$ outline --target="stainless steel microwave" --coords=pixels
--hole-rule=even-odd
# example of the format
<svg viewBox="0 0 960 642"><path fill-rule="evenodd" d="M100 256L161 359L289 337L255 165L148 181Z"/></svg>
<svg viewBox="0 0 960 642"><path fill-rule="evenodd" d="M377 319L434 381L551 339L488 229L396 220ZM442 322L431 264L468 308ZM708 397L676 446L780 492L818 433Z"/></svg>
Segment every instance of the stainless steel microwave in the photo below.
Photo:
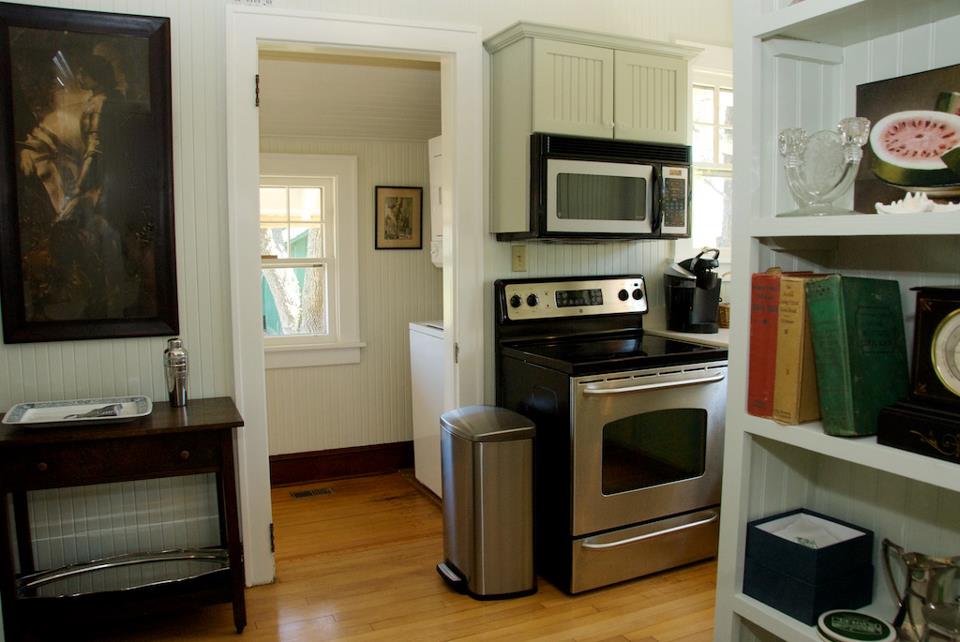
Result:
<svg viewBox="0 0 960 642"><path fill-rule="evenodd" d="M690 236L691 181L690 166L691 151L689 146L560 136L537 133L531 136L530 193L530 231L498 233L498 240L537 238L558 240L672 238Z"/></svg>

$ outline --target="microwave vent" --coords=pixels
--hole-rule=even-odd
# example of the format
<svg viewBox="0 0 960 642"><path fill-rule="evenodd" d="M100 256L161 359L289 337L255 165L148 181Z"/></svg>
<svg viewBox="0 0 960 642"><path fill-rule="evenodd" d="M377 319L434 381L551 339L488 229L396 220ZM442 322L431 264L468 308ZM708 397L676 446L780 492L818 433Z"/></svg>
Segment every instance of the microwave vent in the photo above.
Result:
<svg viewBox="0 0 960 642"><path fill-rule="evenodd" d="M652 143L641 143L603 139L582 138L555 136L545 136L545 150L548 155L573 155L581 157L594 157L605 160L619 158L628 161L654 161L687 164L691 163L691 150L690 146Z"/></svg>

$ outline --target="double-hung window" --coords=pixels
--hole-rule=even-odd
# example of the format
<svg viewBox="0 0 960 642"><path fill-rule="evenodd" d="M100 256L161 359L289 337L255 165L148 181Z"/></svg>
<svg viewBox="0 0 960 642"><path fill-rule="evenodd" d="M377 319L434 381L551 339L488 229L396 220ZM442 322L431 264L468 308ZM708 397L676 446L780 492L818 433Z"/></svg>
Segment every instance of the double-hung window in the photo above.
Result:
<svg viewBox="0 0 960 642"><path fill-rule="evenodd" d="M693 166L693 222L691 243L694 253L703 247L715 247L721 249L721 258L725 263L730 261L732 214L733 110L733 93L731 79L722 75L693 73L694 80L692 88Z"/></svg>
<svg viewBox="0 0 960 642"><path fill-rule="evenodd" d="M262 320L268 367L290 367L354 363L359 360L357 273L356 159L351 157L264 154L261 158L259 233L261 272Z"/></svg>

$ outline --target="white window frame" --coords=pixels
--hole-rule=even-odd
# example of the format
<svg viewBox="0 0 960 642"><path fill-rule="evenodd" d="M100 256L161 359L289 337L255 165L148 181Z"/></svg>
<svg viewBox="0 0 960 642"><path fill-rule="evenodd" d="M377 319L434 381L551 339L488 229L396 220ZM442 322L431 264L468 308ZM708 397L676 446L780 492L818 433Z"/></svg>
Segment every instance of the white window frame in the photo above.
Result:
<svg viewBox="0 0 960 642"><path fill-rule="evenodd" d="M313 186L328 184L333 178L334 190L325 190L324 199L332 198L333 221L329 228L333 231L324 243L328 257L293 260L298 263L327 265L327 295L328 335L264 337L265 368L270 369L339 365L360 363L360 350L366 345L360 340L359 323L359 287L357 158L353 156L298 154L260 154L260 185ZM278 260L276 265L293 265L290 261Z"/></svg>
<svg viewBox="0 0 960 642"><path fill-rule="evenodd" d="M711 86L717 89L733 89L732 58L728 48L705 45L699 43L683 42L681 43L702 47L705 51L691 62L689 81L691 101L689 117L691 137L693 129L692 98L694 85ZM704 248L693 246L693 229L691 229L691 238L676 239L673 257L678 261L693 257ZM693 162L691 169L691 186L694 181L698 170L721 175L729 173L732 178L732 164L704 163ZM731 270L732 252L731 247L720 247L720 273L727 273ZM719 158L719 126L715 129L714 138L715 158ZM716 99L714 105L715 121L720 104ZM693 225L696 225L697 213L695 209L692 214Z"/></svg>

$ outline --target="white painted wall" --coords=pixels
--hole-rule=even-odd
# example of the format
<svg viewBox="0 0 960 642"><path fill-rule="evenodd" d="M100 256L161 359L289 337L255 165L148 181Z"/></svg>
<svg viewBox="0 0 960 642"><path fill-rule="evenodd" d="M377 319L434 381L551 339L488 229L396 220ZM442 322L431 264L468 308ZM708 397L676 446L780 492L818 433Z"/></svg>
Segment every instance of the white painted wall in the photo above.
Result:
<svg viewBox="0 0 960 642"><path fill-rule="evenodd" d="M429 175L427 142L401 141L384 142L261 136L262 153L345 154L357 156L359 197L360 339L365 343L359 364L267 370L268 431L271 455L411 440L412 428L408 335L408 322L442 318L442 272L431 264L429 253L430 224L429 199L424 198L423 225L424 248L420 250L374 250L374 189L376 185L423 186L426 193Z"/></svg>

